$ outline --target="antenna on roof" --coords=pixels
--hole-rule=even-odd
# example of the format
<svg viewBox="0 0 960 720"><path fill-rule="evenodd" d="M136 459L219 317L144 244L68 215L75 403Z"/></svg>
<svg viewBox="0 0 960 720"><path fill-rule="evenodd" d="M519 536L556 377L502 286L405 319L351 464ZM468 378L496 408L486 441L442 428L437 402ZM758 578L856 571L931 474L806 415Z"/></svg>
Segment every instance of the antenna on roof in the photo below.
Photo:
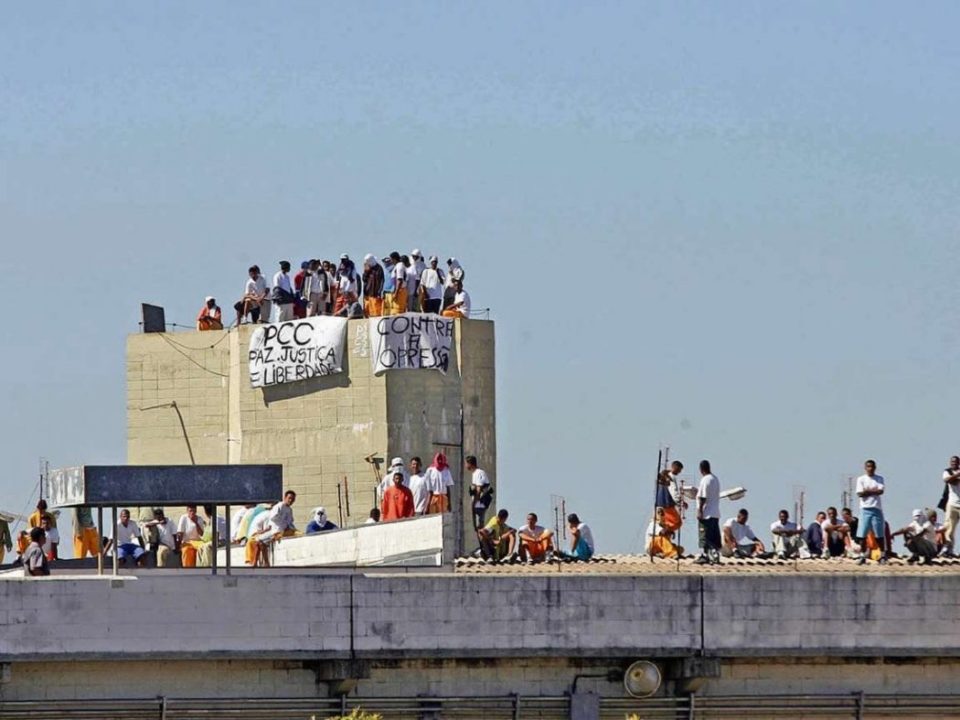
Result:
<svg viewBox="0 0 960 720"><path fill-rule="evenodd" d="M565 517L566 519L566 510L565 497L557 495L550 495L551 507L551 511L553 516L555 537L560 541L565 541L567 538Z"/></svg>
<svg viewBox="0 0 960 720"><path fill-rule="evenodd" d="M793 514L794 520L798 525L802 527L803 523L805 499L805 485L793 485L793 501L794 505L793 510Z"/></svg>
<svg viewBox="0 0 960 720"><path fill-rule="evenodd" d="M46 487L49 474L49 463L46 459L41 457L39 460L39 499L45 499L44 492Z"/></svg>

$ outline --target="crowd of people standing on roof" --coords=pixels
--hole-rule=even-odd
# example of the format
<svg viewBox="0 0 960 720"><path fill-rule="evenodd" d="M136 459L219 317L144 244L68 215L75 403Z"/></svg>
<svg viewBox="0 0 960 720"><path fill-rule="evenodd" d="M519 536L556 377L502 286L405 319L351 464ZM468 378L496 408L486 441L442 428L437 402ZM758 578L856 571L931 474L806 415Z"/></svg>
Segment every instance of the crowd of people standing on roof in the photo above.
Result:
<svg viewBox="0 0 960 720"><path fill-rule="evenodd" d="M446 271L435 254L426 259L418 248L408 255L394 251L379 260L374 254L366 254L359 269L348 254L341 255L339 262L317 259L302 261L298 272L291 275L292 267L289 261L281 261L270 285L257 264L250 267L243 295L234 305L237 325L247 322L252 323L283 322L315 316L333 316L351 318L373 317L411 312L433 313L453 318L469 318L471 311L471 298L464 285L465 271L456 258L446 259ZM219 330L224 328L222 312L214 297L208 296L196 317L197 330Z"/></svg>
<svg viewBox="0 0 960 720"><path fill-rule="evenodd" d="M790 520L789 511L782 509L770 527L771 541L769 550L748 524L749 510L741 508L721 525L720 484L707 459L700 463L701 482L689 493L696 506L700 554L695 561L700 564L718 564L721 557L746 558L809 559L851 558L862 564L872 560L884 566L892 556L894 539L902 536L907 553L906 563L933 564L936 557L956 557L955 536L960 520L960 456L953 456L942 475L943 491L938 507L945 511L946 524L940 525L936 508L914 509L909 522L894 531L884 516L882 501L886 488L885 478L877 473L877 463L871 459L864 462L864 473L856 479L855 494L859 500L860 518L849 508L830 507L816 513L816 520L805 528ZM659 475L654 517L646 531L646 551L652 556L677 559L685 553L677 540L683 521L683 512L688 506L685 493L678 482L683 463L675 461Z"/></svg>

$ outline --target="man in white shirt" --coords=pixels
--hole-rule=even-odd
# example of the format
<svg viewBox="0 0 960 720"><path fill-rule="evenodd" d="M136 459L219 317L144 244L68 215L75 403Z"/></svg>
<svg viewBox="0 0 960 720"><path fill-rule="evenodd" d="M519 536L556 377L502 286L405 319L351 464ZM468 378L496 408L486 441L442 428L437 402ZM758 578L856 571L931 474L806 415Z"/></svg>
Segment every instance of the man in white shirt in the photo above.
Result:
<svg viewBox="0 0 960 720"><path fill-rule="evenodd" d="M803 543L802 537L803 531L797 524L789 520L789 514L787 510L781 509L778 515L778 520L771 525L770 529L773 536L773 549L779 559L783 560L798 556Z"/></svg>
<svg viewBox="0 0 960 720"><path fill-rule="evenodd" d="M116 537L107 540L107 548L117 554L118 560L121 564L128 559L132 560L135 565L139 565L145 557L145 549L141 531L138 525L131 520L129 509L121 509L119 517L119 522L116 529Z"/></svg>
<svg viewBox="0 0 960 720"><path fill-rule="evenodd" d="M381 500L384 494L389 488L393 486L393 480L394 474L398 472L403 475L402 485L409 488L409 479L406 472L405 464L402 457L394 457L391 461L390 465L383 477L378 488L379 496Z"/></svg>
<svg viewBox="0 0 960 720"><path fill-rule="evenodd" d="M741 508L735 518L729 518L723 525L723 543L722 554L727 557L749 558L765 553L765 548L763 543L754 533L747 523L749 515L745 508Z"/></svg>
<svg viewBox="0 0 960 720"><path fill-rule="evenodd" d="M58 547L60 540L58 530L52 526L49 516L45 515L41 517L40 528L44 531L45 539L42 548L44 554L48 561L53 561L58 559Z"/></svg>
<svg viewBox="0 0 960 720"><path fill-rule="evenodd" d="M831 506L826 510L827 518L820 523L823 531L824 548L822 557L826 559L833 557L843 557L846 553L846 549L850 542L850 526L840 518L836 508Z"/></svg>
<svg viewBox="0 0 960 720"><path fill-rule="evenodd" d="M444 290L444 275L438 268L438 260L437 256L430 256L429 267L427 267L420 276L420 286L421 310L426 313L439 314L441 310Z"/></svg>
<svg viewBox="0 0 960 720"><path fill-rule="evenodd" d="M239 302L235 303L234 307L237 312L237 325L241 324L244 318L249 316L251 323L269 322L270 318L271 303L266 282L257 265L253 265L249 269L243 297Z"/></svg>
<svg viewBox="0 0 960 720"><path fill-rule="evenodd" d="M471 302L470 295L463 288L462 280L453 280L453 286L454 294L452 302L449 307L442 312L443 317L456 318L469 318L471 307Z"/></svg>
<svg viewBox="0 0 960 720"><path fill-rule="evenodd" d="M453 478L444 453L438 452L435 456L433 464L427 469L424 476L430 495L427 513L431 514L444 513L450 511L449 490L454 484Z"/></svg>
<svg viewBox="0 0 960 720"><path fill-rule="evenodd" d="M946 550L945 554L957 554L954 546L957 527L960 523L960 457L954 455L950 459L949 466L943 472L942 479L945 484L946 498L944 525L944 538Z"/></svg>
<svg viewBox="0 0 960 720"><path fill-rule="evenodd" d="M554 550L553 541L553 531L538 525L538 518L536 514L531 512L527 516L525 525L521 527L518 534L519 540L519 553L520 559L530 564L546 560L548 563L552 558L552 554Z"/></svg>
<svg viewBox="0 0 960 720"><path fill-rule="evenodd" d="M697 515L702 553L696 561L698 564L719 563L719 553L722 543L719 521L720 507L720 484L718 478L712 474L709 460L702 460L699 467L701 475L701 481L698 489L697 500Z"/></svg>
<svg viewBox="0 0 960 720"><path fill-rule="evenodd" d="M202 537L205 527L205 522L197 513L197 505L186 505L186 513L179 518L177 529L178 540L181 552L181 563L183 567L197 567L197 554L202 545Z"/></svg>
<svg viewBox="0 0 960 720"><path fill-rule="evenodd" d="M280 270L273 276L273 302L277 309L277 322L285 322L293 320L296 299L289 273L291 267L289 261L279 261Z"/></svg>
<svg viewBox="0 0 960 720"><path fill-rule="evenodd" d="M410 257L411 263L408 269L408 299L407 310L410 312L420 312L419 294L420 280L426 266L421 251L415 248L411 253Z"/></svg>
<svg viewBox="0 0 960 720"><path fill-rule="evenodd" d="M384 315L394 315L406 312L407 302L407 269L398 251L393 251L388 257L383 259L385 268L390 275L389 287L393 290L384 293Z"/></svg>
<svg viewBox="0 0 960 720"><path fill-rule="evenodd" d="M260 561L261 555L261 545L258 538L269 532L271 513L271 509L256 514L248 526L245 553L245 563L252 566L257 566Z"/></svg>
<svg viewBox="0 0 960 720"><path fill-rule="evenodd" d="M892 533L891 538L902 534L905 540L905 544L911 555L907 561L908 565L915 563L919 560L921 565L930 565L937 553L936 540L936 531L933 524L922 510L914 509L912 516L912 522L903 528Z"/></svg>
<svg viewBox="0 0 960 720"><path fill-rule="evenodd" d="M572 513L567 516L568 527L571 538L571 551L567 553L557 550L556 556L569 560L578 560L587 561L591 559L595 553L595 545L591 530L587 524L581 521L576 513Z"/></svg>
<svg viewBox="0 0 960 720"><path fill-rule="evenodd" d="M492 502L493 492L492 486L486 472L477 466L477 457L470 455L465 458L465 467L471 474L470 493L472 500L474 530L482 528L486 524L485 514Z"/></svg>
<svg viewBox="0 0 960 720"><path fill-rule="evenodd" d="M284 495L283 500L275 504L269 512L269 528L257 537L258 547L258 556L254 560L256 565L258 560L265 568L270 566L270 556L267 550L268 546L284 537L296 536L292 507L296 499L296 493L289 489Z"/></svg>
<svg viewBox="0 0 960 720"><path fill-rule="evenodd" d="M876 462L870 458L864 465L865 474L858 477L856 484L856 493L860 500L861 517L860 524L861 535L864 540L863 547L866 551L868 533L872 531L880 553L879 564L887 564L887 549L885 539L885 524L881 500L885 487L884 477L876 474ZM867 557L867 553L863 552L857 564L865 564Z"/></svg>
<svg viewBox="0 0 960 720"><path fill-rule="evenodd" d="M304 285L304 297L307 302L307 308L306 313L307 317L317 316L326 314L326 309L329 298L329 285L327 273L323 269L319 260L315 259L311 261L306 274Z"/></svg>
<svg viewBox="0 0 960 720"><path fill-rule="evenodd" d="M426 514L428 508L430 497L430 492L425 478L422 473L422 461L420 457L416 456L410 460L410 476L408 482L408 486L412 493L414 498L414 507L415 515L422 515Z"/></svg>
<svg viewBox="0 0 960 720"><path fill-rule="evenodd" d="M172 520L166 518L162 508L155 508L153 512L154 519L143 524L145 528L153 528L156 532L157 542L150 547L156 553L156 567L169 567L172 563L177 546L177 527Z"/></svg>

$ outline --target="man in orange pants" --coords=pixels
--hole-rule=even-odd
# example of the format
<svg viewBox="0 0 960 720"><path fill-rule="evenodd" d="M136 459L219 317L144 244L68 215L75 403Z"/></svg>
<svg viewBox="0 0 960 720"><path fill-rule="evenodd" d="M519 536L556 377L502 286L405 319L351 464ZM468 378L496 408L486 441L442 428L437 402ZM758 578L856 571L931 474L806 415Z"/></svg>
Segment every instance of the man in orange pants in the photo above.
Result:
<svg viewBox="0 0 960 720"><path fill-rule="evenodd" d="M91 508L87 506L79 506L73 510L73 529L74 557L80 559L90 556L95 557L99 555L101 550L100 534L94 522Z"/></svg>

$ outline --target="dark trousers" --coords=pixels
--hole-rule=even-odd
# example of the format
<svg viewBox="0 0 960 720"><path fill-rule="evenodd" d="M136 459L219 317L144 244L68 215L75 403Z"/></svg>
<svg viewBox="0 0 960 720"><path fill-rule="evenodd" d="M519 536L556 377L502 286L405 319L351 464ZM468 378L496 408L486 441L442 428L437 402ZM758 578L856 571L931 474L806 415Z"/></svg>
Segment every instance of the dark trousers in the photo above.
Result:
<svg viewBox="0 0 960 720"><path fill-rule="evenodd" d="M424 312L427 313L439 314L441 309L442 300L438 299L434 300L426 299L424 302Z"/></svg>
<svg viewBox="0 0 960 720"><path fill-rule="evenodd" d="M719 518L706 518L698 521L699 527L699 532L700 546L705 551L719 551L722 543L719 522Z"/></svg>

